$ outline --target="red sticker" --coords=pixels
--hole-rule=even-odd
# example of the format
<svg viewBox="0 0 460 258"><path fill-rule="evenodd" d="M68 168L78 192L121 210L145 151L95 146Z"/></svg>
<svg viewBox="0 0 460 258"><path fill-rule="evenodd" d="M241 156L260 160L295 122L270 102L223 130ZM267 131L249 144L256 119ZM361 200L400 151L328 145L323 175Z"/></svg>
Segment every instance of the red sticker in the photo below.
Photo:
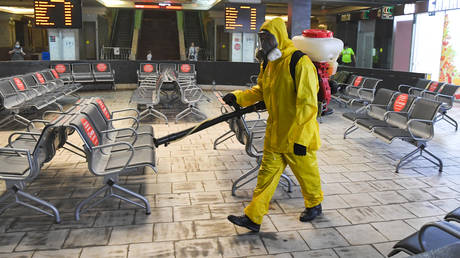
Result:
<svg viewBox="0 0 460 258"><path fill-rule="evenodd" d="M234 49L238 51L241 49L241 44L237 43L234 45Z"/></svg>
<svg viewBox="0 0 460 258"><path fill-rule="evenodd" d="M19 91L24 91L25 89L25 87L21 79L20 79L16 77L13 78L13 79L16 86Z"/></svg>
<svg viewBox="0 0 460 258"><path fill-rule="evenodd" d="M353 86L358 87L362 81L363 77L362 76L358 76L355 80L353 84Z"/></svg>
<svg viewBox="0 0 460 258"><path fill-rule="evenodd" d="M81 121L85 130L85 132L89 139L90 139L94 146L98 146L99 144L99 142L96 134L93 128L89 122L84 118L82 118Z"/></svg>
<svg viewBox="0 0 460 258"><path fill-rule="evenodd" d="M428 90L431 92L432 92L436 91L439 85L439 82L432 82L430 85Z"/></svg>
<svg viewBox="0 0 460 258"><path fill-rule="evenodd" d="M153 65L149 64L145 64L143 67L143 71L147 73L149 73L153 72L154 68Z"/></svg>
<svg viewBox="0 0 460 258"><path fill-rule="evenodd" d="M191 70L191 66L188 64L182 64L180 68L181 72L185 73L189 73Z"/></svg>
<svg viewBox="0 0 460 258"><path fill-rule="evenodd" d="M62 64L59 64L55 65L55 70L59 73L65 73L66 71L66 66Z"/></svg>
<svg viewBox="0 0 460 258"><path fill-rule="evenodd" d="M37 80L38 78L39 83L41 84L45 84L45 80L42 74L41 74L37 72L35 73Z"/></svg>
<svg viewBox="0 0 460 258"><path fill-rule="evenodd" d="M98 63L96 66L97 71L101 72L105 72L107 69L107 64L103 63Z"/></svg>
<svg viewBox="0 0 460 258"><path fill-rule="evenodd" d="M51 71L56 79L59 79L59 74L55 71L57 70L53 69Z"/></svg>
<svg viewBox="0 0 460 258"><path fill-rule="evenodd" d="M394 103L393 110L397 112L398 112L402 111L405 107L407 103L408 99L408 94L400 94L396 99Z"/></svg>
<svg viewBox="0 0 460 258"><path fill-rule="evenodd" d="M110 114L107 109L105 105L101 99L97 99L96 101L104 114L105 115L107 119L111 119Z"/></svg>

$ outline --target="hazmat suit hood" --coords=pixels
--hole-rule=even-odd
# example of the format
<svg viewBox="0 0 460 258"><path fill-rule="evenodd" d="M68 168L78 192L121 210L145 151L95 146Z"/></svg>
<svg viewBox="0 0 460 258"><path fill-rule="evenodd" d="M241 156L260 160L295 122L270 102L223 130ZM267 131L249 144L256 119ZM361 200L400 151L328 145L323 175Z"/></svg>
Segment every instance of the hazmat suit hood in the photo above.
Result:
<svg viewBox="0 0 460 258"><path fill-rule="evenodd" d="M293 42L289 39L285 23L281 18L276 18L274 19L269 21L263 22L265 23L261 26L260 31L265 30L269 32L274 35L278 43L278 50L279 48L282 54L282 58L286 58L284 57L289 56L296 51L296 49L293 44Z"/></svg>

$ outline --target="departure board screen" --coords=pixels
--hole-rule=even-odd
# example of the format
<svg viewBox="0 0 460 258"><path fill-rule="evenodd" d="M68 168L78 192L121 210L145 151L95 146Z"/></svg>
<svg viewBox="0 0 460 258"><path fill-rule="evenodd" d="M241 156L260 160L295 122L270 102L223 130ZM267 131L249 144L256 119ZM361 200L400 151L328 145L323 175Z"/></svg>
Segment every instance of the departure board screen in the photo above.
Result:
<svg viewBox="0 0 460 258"><path fill-rule="evenodd" d="M38 27L61 28L82 28L82 19L81 0L34 0L34 9L35 25Z"/></svg>
<svg viewBox="0 0 460 258"><path fill-rule="evenodd" d="M225 7L225 32L258 32L258 30L265 20L265 6L261 5L235 4L227 4Z"/></svg>

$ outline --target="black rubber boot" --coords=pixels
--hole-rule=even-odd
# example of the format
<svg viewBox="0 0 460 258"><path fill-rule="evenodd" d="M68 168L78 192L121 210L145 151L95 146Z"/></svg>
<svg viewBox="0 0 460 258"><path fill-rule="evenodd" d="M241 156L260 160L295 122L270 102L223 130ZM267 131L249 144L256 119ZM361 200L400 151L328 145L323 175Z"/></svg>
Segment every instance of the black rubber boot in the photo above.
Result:
<svg viewBox="0 0 460 258"><path fill-rule="evenodd" d="M255 223L250 220L250 218L245 215L241 216L229 215L228 218L228 220L234 224L239 226L244 227L254 232L259 232L260 230L260 225Z"/></svg>
<svg viewBox="0 0 460 258"><path fill-rule="evenodd" d="M322 208L321 204L311 208L307 208L301 213L300 218L299 218L301 222L307 222L312 220L322 213Z"/></svg>

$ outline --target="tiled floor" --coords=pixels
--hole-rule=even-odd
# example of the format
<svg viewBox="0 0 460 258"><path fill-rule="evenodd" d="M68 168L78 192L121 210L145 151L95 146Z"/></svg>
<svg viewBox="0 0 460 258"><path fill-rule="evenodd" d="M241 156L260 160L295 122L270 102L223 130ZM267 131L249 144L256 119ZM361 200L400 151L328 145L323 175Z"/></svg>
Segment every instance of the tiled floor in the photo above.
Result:
<svg viewBox="0 0 460 258"><path fill-rule="evenodd" d="M398 140L389 146L364 131L357 131L344 141L342 133L351 124L340 116L344 109L338 108L332 116L324 117L320 126L322 142L318 155L325 199L323 203L324 214L310 223L300 223L297 218L303 207L299 186L294 186L292 193L287 193L279 187L272 202L269 213L264 219L261 233L253 234L244 229L233 226L225 219L228 214L240 214L249 201L254 183L246 185L235 197L231 195L231 182L256 163L245 154L243 146L233 139L218 146L218 151L212 148L213 140L225 132L228 126L224 123L165 147L157 148L158 175L149 170L143 175L128 175L121 178L122 184L148 197L152 206L152 215L146 216L143 211L118 200L107 201L83 215L81 221L75 222L73 216L74 206L83 198L100 186L102 181L88 172L85 160L69 152L60 150L57 156L43 168L42 174L26 189L56 205L62 214L63 222L56 225L51 218L20 207L10 209L0 216L0 257L250 257L381 257L387 254L395 242L417 230L426 222L437 220L449 211L460 206L460 136L444 122L436 124L436 135L428 148L443 159L445 167L441 175L428 161L416 160L398 174L394 173L394 166L398 159L414 147ZM83 96L101 95L112 110L126 107L131 91L82 93ZM153 124L157 137L189 127L195 123ZM218 102L214 98L212 103L203 103L199 108L210 116L219 115ZM0 131L0 143L4 146L10 131ZM451 113L460 121L460 108L456 107ZM80 140L73 135L70 140L76 144Z"/></svg>

